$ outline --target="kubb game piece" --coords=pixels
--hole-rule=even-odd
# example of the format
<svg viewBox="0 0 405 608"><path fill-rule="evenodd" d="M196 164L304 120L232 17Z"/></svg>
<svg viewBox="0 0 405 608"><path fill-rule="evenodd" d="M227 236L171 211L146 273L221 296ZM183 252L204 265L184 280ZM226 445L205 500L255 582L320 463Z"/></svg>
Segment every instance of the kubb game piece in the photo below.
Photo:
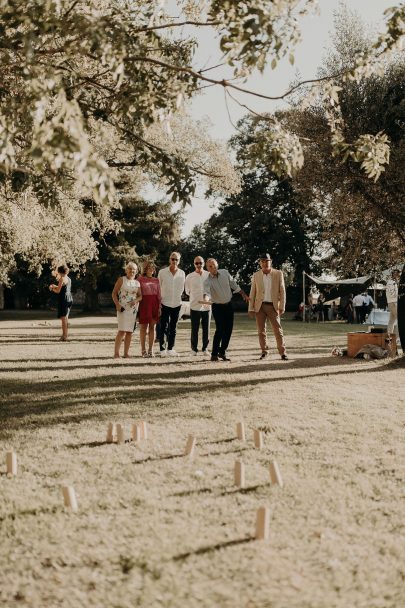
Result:
<svg viewBox="0 0 405 608"><path fill-rule="evenodd" d="M135 423L136 424L132 424L132 434L131 432L132 439L133 441L137 441L141 440L142 436L142 429L141 424Z"/></svg>
<svg viewBox="0 0 405 608"><path fill-rule="evenodd" d="M106 438L106 442L109 443L113 443L114 441L114 436L115 426L114 424L110 422L108 425Z"/></svg>
<svg viewBox="0 0 405 608"><path fill-rule="evenodd" d="M235 485L241 487L241 488L245 487L245 468L243 462L239 461L235 461L234 475L234 479Z"/></svg>
<svg viewBox="0 0 405 608"><path fill-rule="evenodd" d="M69 508L73 511L77 511L78 510L78 506L74 488L72 487L74 486L63 486L62 489L65 507Z"/></svg>
<svg viewBox="0 0 405 608"><path fill-rule="evenodd" d="M236 430L237 438L242 441L244 441L246 440L245 433L245 429L244 422L242 421L240 422L238 422L236 426Z"/></svg>
<svg viewBox="0 0 405 608"><path fill-rule="evenodd" d="M196 443L196 439L194 436L190 435L188 438L185 449L185 455L190 457L191 458L193 457Z"/></svg>
<svg viewBox="0 0 405 608"><path fill-rule="evenodd" d="M263 449L263 435L262 431L255 429L253 435L255 448L259 449Z"/></svg>
<svg viewBox="0 0 405 608"><path fill-rule="evenodd" d="M260 507L257 512L256 523L256 532L255 536L256 540L268 540L269 538L270 511L269 507Z"/></svg>
<svg viewBox="0 0 405 608"><path fill-rule="evenodd" d="M271 461L269 466L270 480L272 484L276 484L280 486L281 487L283 487L283 482L279 467L277 462L275 461Z"/></svg>
<svg viewBox="0 0 405 608"><path fill-rule="evenodd" d="M125 432L123 427L121 424L117 424L116 427L117 438L117 442L118 444L122 444L125 443Z"/></svg>
<svg viewBox="0 0 405 608"><path fill-rule="evenodd" d="M147 422L143 420L141 422L140 420L141 432L141 438L146 440L148 437L148 433Z"/></svg>
<svg viewBox="0 0 405 608"><path fill-rule="evenodd" d="M7 475L17 475L17 454L14 452L8 452L6 455L6 463Z"/></svg>

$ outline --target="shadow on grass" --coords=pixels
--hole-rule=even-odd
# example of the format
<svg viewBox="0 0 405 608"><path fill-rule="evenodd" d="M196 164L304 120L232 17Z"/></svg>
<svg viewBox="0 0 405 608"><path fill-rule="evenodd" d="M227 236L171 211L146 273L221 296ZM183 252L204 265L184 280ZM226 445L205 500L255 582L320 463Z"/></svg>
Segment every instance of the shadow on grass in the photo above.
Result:
<svg viewBox="0 0 405 608"><path fill-rule="evenodd" d="M172 408L179 399L197 394L210 395L226 390L233 394L277 382L292 382L308 378L325 377L336 377L340 375L381 372L404 366L398 360L376 367L356 360L331 357L315 357L284 362L261 362L241 365L204 362L198 363L191 370L179 369L174 371L173 367L180 364L176 361L165 362L153 373L143 372L138 376L134 373L127 373L75 379L57 379L50 381L32 381L25 379L2 379L0 393L0 418L2 426L1 436L30 424L34 427L45 427L65 423L79 423L83 421L97 419L101 421L111 418L111 406L122 408L121 415L131 409L131 416L147 413L148 408L158 405L160 415L168 407ZM243 377L257 371L259 377ZM200 417L204 417L204 407ZM287 372L280 376L279 371ZM189 377L195 381L190 383ZM316 371L320 367L324 369Z"/></svg>
<svg viewBox="0 0 405 608"><path fill-rule="evenodd" d="M217 544L199 548L199 549L174 556L172 559L174 561L183 561L191 557L195 556L204 555L208 553L214 552L220 549L223 549L248 543L256 539L252 536L251 536L240 539L236 539L222 542Z"/></svg>
<svg viewBox="0 0 405 608"><path fill-rule="evenodd" d="M137 460L132 461L132 464L138 465L139 464L143 464L149 462L156 462L165 460L169 460L179 458L189 459L189 457L183 453L178 454L169 454L158 456L151 456L143 459ZM197 452L198 457L205 457L225 455L232 453L244 451L250 449L247 447L243 447L232 450L205 453L201 453ZM198 443L197 448L198 450Z"/></svg>
<svg viewBox="0 0 405 608"><path fill-rule="evenodd" d="M248 494L270 486L268 482L267 484L258 484L254 486L246 487L242 488L238 487L228 490L223 490L216 495L221 496L225 496L233 494ZM204 487L199 489L189 490L174 493L169 495L171 497L184 497L196 495L206 493L216 493L215 488Z"/></svg>
<svg viewBox="0 0 405 608"><path fill-rule="evenodd" d="M49 508L41 507L23 510L21 511L15 511L1 515L0 517L0 521L12 520L16 520L20 517L31 516L37 516L43 514L54 514L63 510L63 508L59 506Z"/></svg>

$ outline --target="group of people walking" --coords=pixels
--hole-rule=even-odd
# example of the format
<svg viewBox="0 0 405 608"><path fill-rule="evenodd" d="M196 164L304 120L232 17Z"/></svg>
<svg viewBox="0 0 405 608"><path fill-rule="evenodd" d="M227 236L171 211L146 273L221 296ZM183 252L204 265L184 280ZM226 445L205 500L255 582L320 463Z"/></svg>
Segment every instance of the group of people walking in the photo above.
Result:
<svg viewBox="0 0 405 608"><path fill-rule="evenodd" d="M270 255L266 253L259 258L260 270L253 275L250 296L246 294L225 269L219 269L217 260L211 258L205 263L208 269L204 269L205 261L200 255L194 258L194 271L187 275L179 266L181 256L179 252L172 252L169 257L169 265L159 271L158 276L154 277L156 269L152 261L145 262L139 275L137 265L131 261L125 268L125 275L116 281L112 294L117 313L118 331L115 340L114 356L119 359L122 341L124 345L123 357L129 357L129 350L137 316L139 320L142 357L154 357L155 328L159 323L159 357L179 357L175 347L177 327L184 291L190 299L191 333L190 339L191 355L196 356L199 351L199 333L202 328L201 354L213 361L230 361L227 352L233 329L234 313L231 301L233 293L238 293L249 306L249 314L256 318L262 360L268 356L268 349L266 327L267 320L271 323L276 339L277 347L282 360L288 360L280 318L285 309L285 286L282 272L272 268ZM209 326L211 313L216 325L211 352L209 352Z"/></svg>

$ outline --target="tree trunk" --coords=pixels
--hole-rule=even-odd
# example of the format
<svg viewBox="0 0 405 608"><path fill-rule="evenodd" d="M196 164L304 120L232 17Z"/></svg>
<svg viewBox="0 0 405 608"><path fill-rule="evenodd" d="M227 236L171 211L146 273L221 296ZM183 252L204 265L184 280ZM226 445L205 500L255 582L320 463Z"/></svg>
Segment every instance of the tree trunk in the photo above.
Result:
<svg viewBox="0 0 405 608"><path fill-rule="evenodd" d="M98 297L98 291L90 287L85 289L85 297L83 309L84 312L100 312L100 307Z"/></svg>
<svg viewBox="0 0 405 608"><path fill-rule="evenodd" d="M398 298L398 328L401 345L403 353L405 353L405 265L404 265L400 279L399 283Z"/></svg>

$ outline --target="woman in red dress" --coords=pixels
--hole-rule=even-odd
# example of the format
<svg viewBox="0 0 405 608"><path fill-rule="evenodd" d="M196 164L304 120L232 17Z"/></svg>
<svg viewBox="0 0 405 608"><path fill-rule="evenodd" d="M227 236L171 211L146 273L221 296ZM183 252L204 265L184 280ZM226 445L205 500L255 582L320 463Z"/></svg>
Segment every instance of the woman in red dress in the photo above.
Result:
<svg viewBox="0 0 405 608"><path fill-rule="evenodd" d="M159 319L161 311L161 296L159 280L153 276L156 270L154 262L146 261L143 266L142 275L137 277L141 287L142 299L139 305L140 340L142 352L142 357L153 357L153 347L155 339L155 327ZM149 348L147 353L146 349L146 335L148 332L148 336Z"/></svg>

